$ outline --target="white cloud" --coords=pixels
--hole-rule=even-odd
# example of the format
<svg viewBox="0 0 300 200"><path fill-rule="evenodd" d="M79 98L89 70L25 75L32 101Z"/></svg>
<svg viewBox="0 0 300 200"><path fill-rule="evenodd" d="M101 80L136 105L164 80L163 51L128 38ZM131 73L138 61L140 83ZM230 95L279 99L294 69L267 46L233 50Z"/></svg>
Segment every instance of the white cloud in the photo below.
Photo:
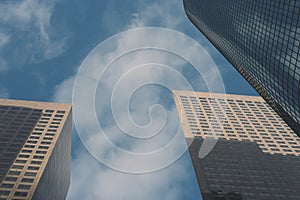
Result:
<svg viewBox="0 0 300 200"><path fill-rule="evenodd" d="M186 62L172 54L156 50L142 50L119 57L104 73L95 92L96 111L102 125L103 131L99 132L92 122L89 110L83 110L81 114L81 131L85 132L80 136L87 137L87 145L92 147L94 155L105 157L105 163L132 169L141 169L162 166L174 162L182 149L186 148L184 139L182 135L175 139L175 146L154 157L151 161L129 156L125 153L121 153L111 146L103 137L104 132L112 142L131 152L151 152L163 147L175 137L179 125L179 121L175 107L164 108L167 115L166 123L161 132L156 136L147 140L136 140L128 138L107 112L111 110L110 103L111 93L119 80L120 82L116 98L117 117L123 129L129 129L131 134L146 134L157 129L165 118L160 109L152 110L153 123L148 130L135 133L132 123L129 119L127 111L123 106L128 109L128 95L136 105L131 107L130 114L135 121L145 125L150 122L149 109L151 105L166 101L161 95L162 89L146 89L142 87L136 90L136 99L131 93L136 86L141 86L143 82L151 81L155 83L164 83L170 89L190 89L180 77L184 72ZM85 152L79 151L74 147L75 158L72 162L72 180L69 192L68 199L128 199L132 200L139 199L181 199L187 195L189 187L184 185L190 183L193 174L191 165L182 161L161 170L150 173L140 174L131 174L123 173L104 167ZM76 101L76 106L83 105L94 96L86 92L92 90L91 86L97 82L99 77L98 71L103 69L106 62L127 49L131 49L138 44L146 40L152 41L153 45L157 44L162 45L172 44L171 50L186 47L185 51L187 57L201 60L203 68L210 69L210 62L205 52L195 51L195 46L187 46L184 40L179 40L163 35L137 35L129 32L125 38L120 38L116 44L109 44L104 52L94 52L96 56L86 61L86 65L90 66L89 70L83 71L79 75L83 81L78 86L83 92ZM185 19L182 2L178 1L166 1L147 4L140 2L140 12L134 14L132 20L128 23L124 23L124 29L144 26L161 26L180 30ZM75 76L72 76L57 86L54 99L59 102L71 102ZM203 70L204 74L210 83L218 87L214 76L217 72L213 70ZM132 70L141 64L154 62L167 65L178 71L179 75L163 66L151 64ZM87 107L94 107L90 103Z"/></svg>
<svg viewBox="0 0 300 200"><path fill-rule="evenodd" d="M60 84L57 86L56 87L54 99L56 102L65 103L72 103L72 91L75 77L73 76L65 80Z"/></svg>
<svg viewBox="0 0 300 200"><path fill-rule="evenodd" d="M88 200L101 199L118 200L122 199L127 200L141 200L139 199L148 200L158 199L171 200L179 199L184 196L182 193L186 192L186 193L190 192L187 186L186 191L182 191L182 185L179 183L187 183L191 176L186 170L186 165L174 165L168 168L158 172L141 175L127 174L105 169L89 156L83 155L79 155L72 163L72 184L69 193L68 199L84 199Z"/></svg>
<svg viewBox="0 0 300 200"><path fill-rule="evenodd" d="M0 27L6 34L10 41L4 40L6 43L12 43L13 45L17 45L10 54L15 55L19 59L13 61L15 65L23 65L27 63L38 63L44 60L58 56L65 50L66 38L62 35L55 33L54 37L54 32L51 27L51 17L57 0L50 1L32 0L24 0L22 1L6 1L0 4ZM0 51L1 49L1 44L3 41L0 34ZM3 44L2 49L5 48ZM6 62L10 62L7 59Z"/></svg>
<svg viewBox="0 0 300 200"><path fill-rule="evenodd" d="M183 28L181 26L184 22L186 17L184 11L182 7L183 3L179 1L158 1L151 4L148 3L148 4L143 1L139 1L139 5L142 9L141 8L139 13L134 13L133 16L131 23L128 27L131 28L149 26L157 26L169 28L179 30Z"/></svg>
<svg viewBox="0 0 300 200"><path fill-rule="evenodd" d="M192 168L183 162L180 164L169 166L168 168L151 173L141 174L138 175L123 173L104 167L87 153L75 150L76 158L72 160L72 175L71 184L68 195L68 199L104 199L115 200L124 199L137 200L141 199L145 200L160 199L173 200L180 199L184 196L188 196L189 190L183 191L181 183L188 184L192 178ZM109 135L110 139L115 143L119 143L123 144L127 142L129 150L133 152L145 152L154 150L168 142L173 134L177 130L173 130L178 124L178 119L172 119L177 117L177 111L173 109L169 111L168 130L162 133L160 139L153 140L149 142L137 143L131 141L127 141L125 136L121 135L116 125L105 128L105 133ZM88 145L95 145L98 152L112 158L112 160L123 165L132 165L142 168L154 163L142 162L138 161L116 152L109 146L105 140L97 140L97 135L92 137ZM71 98L71 92L73 88L74 76L63 82L57 89L55 100L62 102L70 102ZM162 154L160 159L156 159L152 161L164 163L164 159L173 158L177 149L172 149L173 151L166 152ZM138 108L133 114L143 118L146 113L141 113ZM178 147L185 144L182 136L181 143L177 143ZM100 104L99 112L107 105L99 103ZM105 114L98 113L101 119L106 118ZM86 127L89 127L89 123L87 117ZM101 94L95 98L104 98ZM82 102L87 97L82 96ZM146 98L143 103L147 104L146 102L148 98ZM185 160L187 164L190 160ZM88 84L82 87L88 87ZM82 113L84 116L88 113ZM172 122L174 127L170 126ZM140 95L148 95L143 93Z"/></svg>

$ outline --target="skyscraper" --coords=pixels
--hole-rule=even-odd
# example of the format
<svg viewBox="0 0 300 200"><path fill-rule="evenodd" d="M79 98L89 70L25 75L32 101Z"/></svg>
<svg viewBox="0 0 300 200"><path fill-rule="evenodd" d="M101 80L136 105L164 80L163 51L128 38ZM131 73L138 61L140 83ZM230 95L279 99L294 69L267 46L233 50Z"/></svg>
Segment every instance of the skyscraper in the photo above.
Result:
<svg viewBox="0 0 300 200"><path fill-rule="evenodd" d="M261 95L273 108L293 129L300 137L300 55L299 51L300 47L300 1L296 0L276 0L278 1L267 0L184 0L184 4L187 15L192 22L213 44Z"/></svg>
<svg viewBox="0 0 300 200"><path fill-rule="evenodd" d="M66 198L70 182L71 135L72 130L71 113L71 106L66 104L25 101L9 100L0 99L0 199L26 199L61 200Z"/></svg>
<svg viewBox="0 0 300 200"><path fill-rule="evenodd" d="M300 199L300 139L294 132L261 97L234 95L226 95L197 92L179 91L174 91L174 96L177 108L186 140L189 145L189 150L202 195L204 200L211 199L244 199L273 199ZM211 151L205 156L201 157L201 152L203 147ZM216 144L213 143L213 137Z"/></svg>

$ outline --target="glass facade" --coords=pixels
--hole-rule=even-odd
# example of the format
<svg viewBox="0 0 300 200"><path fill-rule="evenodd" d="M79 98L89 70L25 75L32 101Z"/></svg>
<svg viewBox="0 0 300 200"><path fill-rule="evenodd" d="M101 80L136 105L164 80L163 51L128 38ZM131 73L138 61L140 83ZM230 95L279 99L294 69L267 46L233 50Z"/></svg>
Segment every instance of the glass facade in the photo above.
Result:
<svg viewBox="0 0 300 200"><path fill-rule="evenodd" d="M195 138L189 149L189 150L199 184L203 199L206 200L220 198L212 198L214 192L221 191L226 194L235 193L241 196L237 198L232 199L240 200L244 199L249 200L267 200L265 199L280 200L284 199L289 200L300 199L300 194L299 190L300 184L299 180L300 178L299 169L300 161L299 157L291 155L273 154L263 153L260 148L255 142L231 140L220 139L210 153L205 158L199 159L198 155L199 147L201 147L203 140L202 138Z"/></svg>
<svg viewBox="0 0 300 200"><path fill-rule="evenodd" d="M280 0L276 1L270 0L184 0L185 10L189 18L193 23L233 65L262 96L273 108L291 127L300 136L300 55L299 51L300 47L300 0Z"/></svg>

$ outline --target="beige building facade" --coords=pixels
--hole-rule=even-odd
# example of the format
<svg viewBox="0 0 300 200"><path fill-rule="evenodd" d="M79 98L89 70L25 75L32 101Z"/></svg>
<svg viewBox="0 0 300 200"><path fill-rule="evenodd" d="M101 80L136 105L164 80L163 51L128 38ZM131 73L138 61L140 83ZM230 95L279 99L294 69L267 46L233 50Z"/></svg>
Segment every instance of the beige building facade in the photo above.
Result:
<svg viewBox="0 0 300 200"><path fill-rule="evenodd" d="M202 195L204 199L214 199L220 196L225 198L231 196L237 199L300 199L300 172L300 139L295 133L273 110L261 97L196 92L182 91L173 91L176 105L186 140L189 146L190 153ZM203 158L199 158L199 153L201 146L205 143L205 139L215 140L211 144L211 151Z"/></svg>
<svg viewBox="0 0 300 200"><path fill-rule="evenodd" d="M71 106L67 104L63 104L40 102L12 100L0 99L0 199L12 199L16 200L27 199L59 199L65 199L66 197L70 182L71 141L72 125Z"/></svg>

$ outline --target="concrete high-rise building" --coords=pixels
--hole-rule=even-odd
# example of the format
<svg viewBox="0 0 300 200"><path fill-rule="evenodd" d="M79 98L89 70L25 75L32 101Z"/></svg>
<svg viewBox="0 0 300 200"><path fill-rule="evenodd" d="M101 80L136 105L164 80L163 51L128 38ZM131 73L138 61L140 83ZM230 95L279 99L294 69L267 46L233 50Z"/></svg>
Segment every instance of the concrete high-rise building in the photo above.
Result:
<svg viewBox="0 0 300 200"><path fill-rule="evenodd" d="M192 22L212 43L260 94L272 107L290 126L300 137L300 34L300 0L239 0L184 0L184 6L187 15Z"/></svg>
<svg viewBox="0 0 300 200"><path fill-rule="evenodd" d="M0 199L11 199L18 200L25 199L62 200L66 198L70 182L71 137L72 128L71 113L71 106L66 104L11 100L0 99Z"/></svg>
<svg viewBox="0 0 300 200"><path fill-rule="evenodd" d="M278 115L261 97L195 92L181 91L174 91L174 96L177 108L186 140L189 145L189 150L202 195L204 199L256 199L300 199L300 139L295 133ZM199 152L203 146L210 151L206 156L201 157ZM216 141L215 146L213 141Z"/></svg>

